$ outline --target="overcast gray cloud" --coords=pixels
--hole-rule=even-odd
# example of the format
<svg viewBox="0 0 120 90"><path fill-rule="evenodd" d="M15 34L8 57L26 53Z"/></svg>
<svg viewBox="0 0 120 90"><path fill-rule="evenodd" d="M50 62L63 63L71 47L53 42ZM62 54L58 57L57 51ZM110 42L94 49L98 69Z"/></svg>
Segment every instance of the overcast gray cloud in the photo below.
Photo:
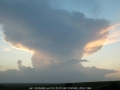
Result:
<svg viewBox="0 0 120 90"><path fill-rule="evenodd" d="M96 73L98 69L96 68L86 68L82 66L79 62L87 62L87 60L81 60L82 56L86 53L87 53L91 54L96 52L101 49L103 45L107 38L108 32L103 33L99 33L109 27L110 25L108 21L103 19L98 19L86 18L84 14L80 12L69 12L66 10L54 10L49 6L49 2L46 0L35 0L37 1L30 0L26 0L22 1L18 0L9 0L11 1L0 0L0 22L3 26L4 38L4 40L8 42L13 46L19 48L26 48L33 51L34 53L32 57L32 61L33 67L41 70L40 73L38 71L38 75L40 74L47 78L48 77L49 78L54 76L54 77L58 78L59 76L63 78L67 78L67 75L71 77L74 73L75 77L77 77L72 80L81 80L79 79L79 74L81 74L82 76L81 77L86 75L86 78L89 74L89 69L94 72ZM104 71L104 75L101 71L102 75L100 78L104 78L105 74L115 71L103 70L105 69L101 69L99 70ZM9 71L15 71L13 70L9 70L7 71L1 73L11 72ZM77 63L78 63L80 64L76 67L73 66ZM60 82L61 80L56 79L56 83L58 81ZM79 68L78 72L75 68ZM19 70L14 72L19 73ZM69 71L68 74L64 74L68 72L65 71ZM22 68L24 66L22 66L18 68ZM43 81L46 79L44 77ZM30 70L31 72L31 68L29 68ZM68 70L72 70L72 72L70 71ZM18 64L21 65L21 63ZM47 74L46 76L44 75ZM85 77L83 80L84 81Z"/></svg>

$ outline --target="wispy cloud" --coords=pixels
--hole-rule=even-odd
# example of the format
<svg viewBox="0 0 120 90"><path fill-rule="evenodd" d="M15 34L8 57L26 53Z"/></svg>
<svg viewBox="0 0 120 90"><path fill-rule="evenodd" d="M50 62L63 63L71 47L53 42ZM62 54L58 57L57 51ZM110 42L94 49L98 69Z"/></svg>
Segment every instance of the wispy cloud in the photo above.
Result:
<svg viewBox="0 0 120 90"><path fill-rule="evenodd" d="M113 43L118 42L120 41L120 33L119 35L120 31L120 28L116 28L120 26L117 26L111 30L108 36L108 38L105 44L105 45Z"/></svg>

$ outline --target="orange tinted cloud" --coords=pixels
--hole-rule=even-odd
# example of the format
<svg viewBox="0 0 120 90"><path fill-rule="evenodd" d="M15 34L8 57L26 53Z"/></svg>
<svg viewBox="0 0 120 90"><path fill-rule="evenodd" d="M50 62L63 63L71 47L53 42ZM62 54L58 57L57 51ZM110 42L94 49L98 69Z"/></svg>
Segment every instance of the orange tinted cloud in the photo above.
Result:
<svg viewBox="0 0 120 90"><path fill-rule="evenodd" d="M101 38L97 40L90 42L85 46L84 50L85 52L84 51L84 56L87 56L91 54L97 52L95 51L101 50L99 49L103 47L101 46L108 44L116 42L118 42L120 37L120 31L118 30L117 30L113 32L107 36ZM100 34L103 35L112 29L116 28L116 27L120 26L120 22L119 24L116 24L109 27L101 31Z"/></svg>
<svg viewBox="0 0 120 90"><path fill-rule="evenodd" d="M11 47L16 49L19 50L26 51L27 52L34 53L34 51L32 50L30 50L26 47L21 44L15 44L17 45L10 44Z"/></svg>
<svg viewBox="0 0 120 90"><path fill-rule="evenodd" d="M101 34L103 34L114 28L118 26L120 26L120 22L119 24L116 24L109 27L107 29L103 29L100 33Z"/></svg>
<svg viewBox="0 0 120 90"><path fill-rule="evenodd" d="M113 43L120 41L120 30L119 29L115 29L115 30L111 32L108 36L108 40L106 41L105 45Z"/></svg>
<svg viewBox="0 0 120 90"><path fill-rule="evenodd" d="M101 49L104 43L105 43L106 39L102 39L94 41L93 41L87 44L84 49L85 50L85 54L88 54L93 53L97 51L100 46Z"/></svg>

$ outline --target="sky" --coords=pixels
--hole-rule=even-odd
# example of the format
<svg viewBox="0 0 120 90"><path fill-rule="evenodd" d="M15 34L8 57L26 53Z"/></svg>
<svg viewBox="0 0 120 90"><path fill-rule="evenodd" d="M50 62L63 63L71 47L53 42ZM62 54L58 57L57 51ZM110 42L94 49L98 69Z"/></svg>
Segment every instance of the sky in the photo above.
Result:
<svg viewBox="0 0 120 90"><path fill-rule="evenodd" d="M120 68L119 64L120 62L120 58L119 54L120 52L119 48L120 44L120 11L119 0L59 0L4 0L0 0L0 83L57 83L78 82L82 82L103 81L120 80Z"/></svg>

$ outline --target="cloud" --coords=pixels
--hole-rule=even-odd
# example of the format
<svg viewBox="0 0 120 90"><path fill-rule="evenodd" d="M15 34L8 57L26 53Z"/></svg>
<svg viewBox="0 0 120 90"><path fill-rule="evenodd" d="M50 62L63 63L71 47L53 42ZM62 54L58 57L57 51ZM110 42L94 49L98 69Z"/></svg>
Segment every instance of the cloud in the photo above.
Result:
<svg viewBox="0 0 120 90"><path fill-rule="evenodd" d="M20 66L22 66L22 60L18 60L17 64Z"/></svg>
<svg viewBox="0 0 120 90"><path fill-rule="evenodd" d="M20 71L24 75L25 82L32 81L31 80L36 81L38 77L41 79L41 82L48 82L53 80L53 82L62 82L81 81L88 81L98 77L99 78L95 80L100 80L108 73L114 72L114 70L99 69L94 67L88 67L88 68L81 66L83 65L79 62L87 62L87 60L81 60L84 54L91 54L96 52L102 48L107 39L108 33L110 31L106 30L110 25L110 24L107 20L103 19L99 19L87 18L85 17L84 13L79 12L75 11L76 12L70 12L66 10L62 9L53 10L49 4L50 3L46 0L35 0L37 1L29 0L20 1L18 0L12 0L10 1L0 0L0 23L3 24L3 28L4 38L5 41L10 43L13 47L22 49L23 50L28 50L33 52L32 61L33 66L36 70L21 65L22 62L19 59L18 63L19 67L19 71L15 70L9 70L4 72L0 72L3 74L1 75L8 73L9 76L10 72L17 73L18 77L16 78L20 77L19 74ZM35 77L35 80L31 79L30 81L30 76ZM99 73L99 75L93 75L93 73ZM7 80L4 77L3 81ZM100 33L104 31L106 32L102 33Z"/></svg>
<svg viewBox="0 0 120 90"><path fill-rule="evenodd" d="M1 71L0 74L0 83L31 83L29 82L34 83L57 83L74 82L83 82L96 81L100 81L104 80L105 81L110 80L110 78L105 77L105 75L110 73L114 73L117 71L112 70L102 69L94 67L83 67L81 63L74 63L74 64L70 61L65 62L67 63L61 63L63 64L62 67L60 63L58 64L53 64L47 68L40 69L38 70L34 68L28 67L21 65L23 66L19 67L19 70L14 69L10 69L5 71Z"/></svg>
<svg viewBox="0 0 120 90"><path fill-rule="evenodd" d="M109 44L117 42L119 42L120 40L119 41L120 35L119 36L120 30L119 32L120 26L119 28L120 24L117 24L113 26L115 27L112 28L112 30L110 30L110 32L108 36L107 42L104 44Z"/></svg>
<svg viewBox="0 0 120 90"><path fill-rule="evenodd" d="M2 0L0 1L1 5L0 12L1 10L0 17L1 22L3 25L4 31L3 31L5 36L4 39L5 41L9 42L12 46L25 49L26 48L33 51L34 53L32 58L33 66L37 66L33 63L39 64L37 63L36 63L38 58L44 60L46 59L47 64L48 63L50 59L51 59L57 62L64 60L75 59L81 59L83 55L85 52L84 48L89 42L93 42L93 44L97 41L104 41L94 47L93 45L91 52L90 50L89 53L91 54L101 49L107 37L108 32L100 34L101 31L109 27L109 22L103 19L98 19L86 18L84 14L79 12L75 12L71 13L65 10L54 10L50 7L46 1L40 0L42 1L37 0L36 2L32 1L32 0L28 2L27 0L23 1L23 2L18 0L18 1L13 0L9 2L7 2Z"/></svg>
<svg viewBox="0 0 120 90"><path fill-rule="evenodd" d="M116 72L118 73L111 73L104 76L114 79L112 80L119 80L120 78L120 72Z"/></svg>
<svg viewBox="0 0 120 90"><path fill-rule="evenodd" d="M82 62L91 62L85 59L83 59L79 61Z"/></svg>

